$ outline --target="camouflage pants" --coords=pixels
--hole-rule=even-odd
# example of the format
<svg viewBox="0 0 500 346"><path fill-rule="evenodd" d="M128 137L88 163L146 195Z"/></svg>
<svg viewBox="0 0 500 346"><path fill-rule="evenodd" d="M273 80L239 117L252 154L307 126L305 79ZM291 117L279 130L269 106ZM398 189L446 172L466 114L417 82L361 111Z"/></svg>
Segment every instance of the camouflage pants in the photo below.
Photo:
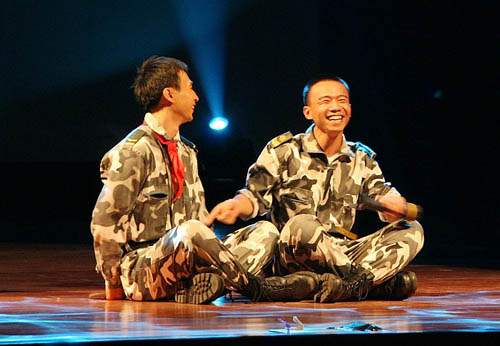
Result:
<svg viewBox="0 0 500 346"><path fill-rule="evenodd" d="M222 239L224 244L241 264L247 272L260 277L264 277L267 269L272 269L273 260L279 235L277 228L271 223L267 221L260 221L231 233Z"/></svg>
<svg viewBox="0 0 500 346"><path fill-rule="evenodd" d="M290 219L283 228L278 243L279 261L278 270L283 274L304 270L314 271L319 273L330 272L342 276L350 271L351 265L356 264L374 274L374 285L382 283L405 268L423 247L424 241L424 234L422 226L416 221L408 222L402 220L389 224L380 230L365 237L355 240L340 239L328 233L322 224L312 215L299 215Z"/></svg>
<svg viewBox="0 0 500 346"><path fill-rule="evenodd" d="M150 246L129 252L121 260L121 280L126 296L133 300L155 300L172 298L175 294L178 281L188 279L198 273L207 272L216 273L224 279L226 287L237 290L248 283L245 269L239 263L232 254L215 235L213 231L199 221L190 220L172 229L154 244Z"/></svg>

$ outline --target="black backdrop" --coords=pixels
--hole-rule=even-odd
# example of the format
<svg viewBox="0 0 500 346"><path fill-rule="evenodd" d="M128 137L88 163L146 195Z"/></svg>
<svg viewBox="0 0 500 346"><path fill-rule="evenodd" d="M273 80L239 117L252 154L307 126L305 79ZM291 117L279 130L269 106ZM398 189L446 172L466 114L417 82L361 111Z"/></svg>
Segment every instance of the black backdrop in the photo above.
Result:
<svg viewBox="0 0 500 346"><path fill-rule="evenodd" d="M25 1L3 6L1 13L2 77L0 110L2 125L1 147L2 181L2 242L91 242L89 230L90 215L100 188L98 163L102 155L140 122L143 116L135 104L130 87L136 66L152 54L175 56L191 66L190 74L201 100L195 112L195 120L181 129L182 134L195 142L200 150L201 173L207 193L208 206L229 197L243 185L246 171L267 141L284 131L301 132L309 125L301 114L301 89L310 76L319 72L336 73L351 85L353 118L346 132L347 139L363 141L375 150L386 177L410 201L423 205L425 209L426 246L416 261L431 263L452 262L486 266L498 266L499 219L496 200L498 143L496 127L498 88L499 32L494 15L495 1L421 1L417 3L402 1L325 1L207 1L187 1L190 12L203 18L211 13L202 8L208 4L225 9L225 17L216 24L224 39L224 106L231 123L228 134L215 136L207 127L209 108L205 96L210 86L205 84L195 67L198 63L180 29L183 13L173 15L180 2L166 1L125 5L120 2L78 2L52 1L48 3ZM376 217L367 211L359 214L357 232L363 234L380 226ZM200 43L210 45L214 37L207 29Z"/></svg>

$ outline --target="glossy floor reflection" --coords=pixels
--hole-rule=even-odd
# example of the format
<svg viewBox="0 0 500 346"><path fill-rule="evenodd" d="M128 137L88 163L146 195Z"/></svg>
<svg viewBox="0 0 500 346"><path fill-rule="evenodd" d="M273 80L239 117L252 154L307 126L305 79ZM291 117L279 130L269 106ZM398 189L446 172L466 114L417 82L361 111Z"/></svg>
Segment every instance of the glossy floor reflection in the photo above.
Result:
<svg viewBox="0 0 500 346"><path fill-rule="evenodd" d="M252 303L237 294L231 300L223 296L210 305L200 306L161 302L107 301L88 297L101 292L101 278L92 270L93 260L91 248L75 246L34 246L22 249L5 245L0 246L0 344L23 344L80 342L89 343L106 341L136 343L169 341L176 342L217 340L217 344L249 341L253 344L276 340L271 336L319 337L340 341L339 337L355 338L361 335L382 335L388 337L406 336L408 341L419 336L437 333L455 333L459 341L468 335L496 335L500 333L500 270L493 270L440 266L412 266L419 279L419 288L416 295L403 302L372 301L319 304L310 302L290 303Z"/></svg>

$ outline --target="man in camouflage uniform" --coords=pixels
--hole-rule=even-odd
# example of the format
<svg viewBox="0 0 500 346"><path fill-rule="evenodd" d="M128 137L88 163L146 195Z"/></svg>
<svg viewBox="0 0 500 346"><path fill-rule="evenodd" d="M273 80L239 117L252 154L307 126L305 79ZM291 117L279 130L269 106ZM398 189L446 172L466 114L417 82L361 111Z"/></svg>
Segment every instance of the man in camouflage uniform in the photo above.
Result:
<svg viewBox="0 0 500 346"><path fill-rule="evenodd" d="M298 275L285 279L277 278L264 282L251 275L262 270L257 263L265 263L272 257L273 243L262 249L246 252L241 249L252 248L256 238L265 237L266 229L255 232L255 236L241 242L238 252L242 252L256 264L250 268L243 267L234 256L205 224L208 214L205 205L204 190L198 174L196 146L179 135L179 126L192 120L195 106L199 99L192 87L185 64L175 59L162 57L151 57L139 68L134 84L134 93L139 104L147 111L143 123L107 153L101 161L101 177L104 185L94 209L91 224L97 268L105 280L106 299L158 300L175 298L178 303L208 303L222 294L224 289L237 290L257 300L267 299L288 300L289 296L273 286L299 289L299 293L307 295L317 288L318 282L308 275Z"/></svg>
<svg viewBox="0 0 500 346"><path fill-rule="evenodd" d="M294 136L289 132L270 141L248 172L246 188L240 190L234 198L218 204L210 213L209 220L215 219L227 223L234 223L237 217L247 219L266 214L276 228L278 253L275 268L275 274L285 274L303 270L313 271L321 275L321 286L315 297L315 301L326 302L371 297L375 299L404 299L412 295L416 289L416 277L414 273L402 271L422 248L424 240L422 226L416 221L404 220L406 201L384 178L373 151L361 143L348 142L343 134L351 116L351 110L349 88L343 80L333 75L310 81L303 90L304 116L315 123L305 133ZM377 232L360 239L350 231L355 219L356 208L362 194L375 198L390 211L380 212L380 218L390 223Z"/></svg>

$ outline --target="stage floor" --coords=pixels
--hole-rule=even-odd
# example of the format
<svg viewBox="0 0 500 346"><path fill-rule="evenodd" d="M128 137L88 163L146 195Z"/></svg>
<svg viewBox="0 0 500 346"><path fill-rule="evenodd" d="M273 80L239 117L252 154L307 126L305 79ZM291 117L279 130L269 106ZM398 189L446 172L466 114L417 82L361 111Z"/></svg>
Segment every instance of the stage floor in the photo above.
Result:
<svg viewBox="0 0 500 346"><path fill-rule="evenodd" d="M240 296L222 297L211 304L202 306L161 302L107 301L90 297L102 293L102 279L93 269L95 261L90 246L76 245L25 245L0 243L0 344L28 344L76 342L83 343L111 342L144 344L148 343L193 344L203 339L204 344L225 344L293 342L314 342L322 340L339 343L351 342L357 338L403 338L406 344L435 340L436 336L454 337L458 340L481 340L482 344L498 343L500 332L500 270L434 265L414 265L409 268L417 273L419 281L417 293L408 300L400 302L369 301L320 304L311 302L287 303L252 303Z"/></svg>

